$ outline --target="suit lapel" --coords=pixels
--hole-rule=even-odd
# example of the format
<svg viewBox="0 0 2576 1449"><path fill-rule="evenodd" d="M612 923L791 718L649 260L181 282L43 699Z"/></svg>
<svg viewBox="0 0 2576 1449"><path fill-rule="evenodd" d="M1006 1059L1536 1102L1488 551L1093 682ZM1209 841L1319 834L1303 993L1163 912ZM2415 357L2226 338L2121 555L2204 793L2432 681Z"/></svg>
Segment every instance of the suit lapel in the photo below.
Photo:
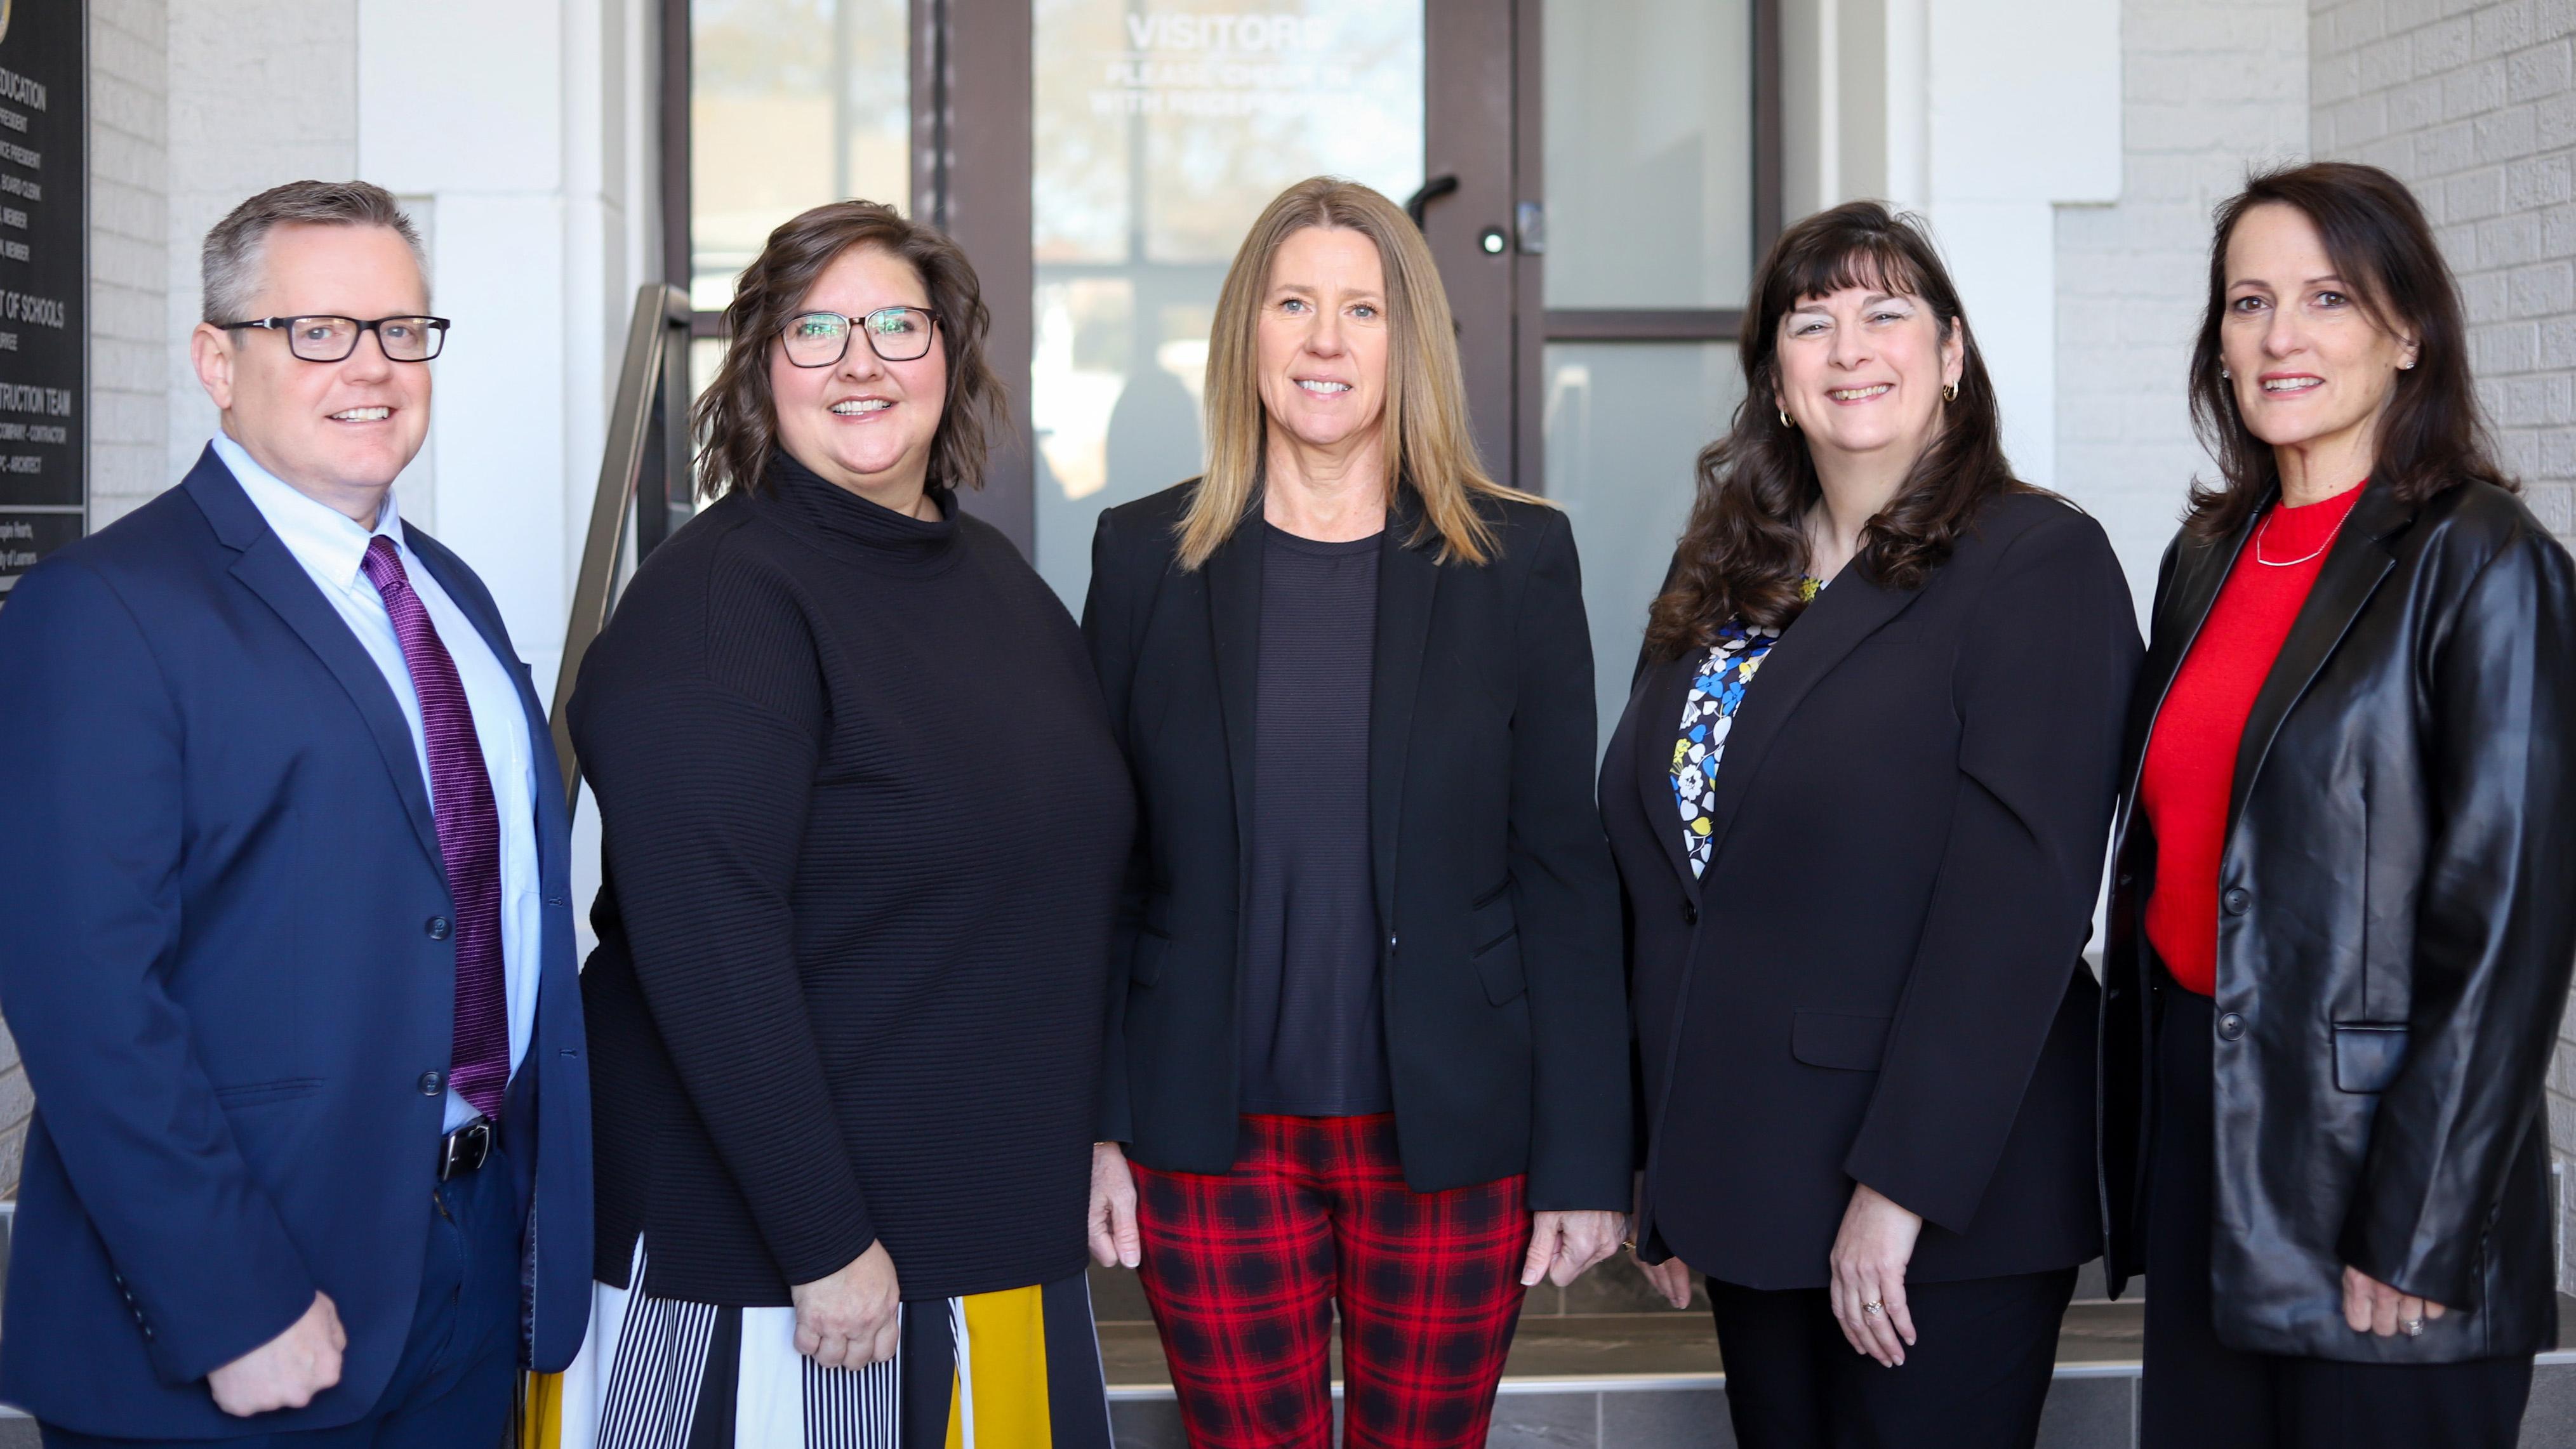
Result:
<svg viewBox="0 0 2576 1449"><path fill-rule="evenodd" d="M424 852L444 877L444 861L410 729L384 676L348 626L209 448L183 484L213 525L220 541L240 552L230 572L261 599L303 640L349 695L380 752Z"/></svg>
<svg viewBox="0 0 2576 1449"><path fill-rule="evenodd" d="M1428 547L1411 547L1404 542L1414 532L1415 514L1406 492L1389 514L1380 549L1369 740L1369 807L1375 885L1380 923L1391 926L1395 919L1395 872L1399 843L1405 763L1440 572Z"/></svg>
<svg viewBox="0 0 2576 1449"><path fill-rule="evenodd" d="M1635 781L1651 832L1686 892L1695 895L1699 886L1681 837L1681 822L1673 787L1673 760L1683 704L1705 649L1693 648L1674 659L1641 666L1634 731Z"/></svg>
<svg viewBox="0 0 2576 1449"><path fill-rule="evenodd" d="M1720 856L1740 805L1766 754L1805 695L1865 639L1903 612L1919 595L1919 591L1890 591L1868 578L1860 569L1847 567L1831 586L1822 591L1769 650L1736 713L1713 786L1712 863Z"/></svg>
<svg viewBox="0 0 2576 1449"><path fill-rule="evenodd" d="M2395 562L2385 540L2412 520L2412 509L2384 486L2364 483L2362 496L2354 502L2253 704L2238 748L2227 821L2231 831L2277 730Z"/></svg>
<svg viewBox="0 0 2576 1449"><path fill-rule="evenodd" d="M1264 543L1263 526L1257 514L1243 520L1206 563L1213 647L1234 797L1239 873L1248 880L1254 800L1257 735L1258 661Z"/></svg>

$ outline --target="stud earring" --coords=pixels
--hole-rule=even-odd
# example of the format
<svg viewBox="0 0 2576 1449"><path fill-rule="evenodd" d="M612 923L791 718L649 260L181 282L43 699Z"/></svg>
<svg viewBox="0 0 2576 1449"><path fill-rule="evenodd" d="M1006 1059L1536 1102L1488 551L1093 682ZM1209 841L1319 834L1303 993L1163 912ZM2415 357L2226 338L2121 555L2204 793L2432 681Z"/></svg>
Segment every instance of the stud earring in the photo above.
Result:
<svg viewBox="0 0 2576 1449"><path fill-rule="evenodd" d="M2226 367L2222 366L2219 370L2219 374L2222 380L2232 380L2232 374Z"/></svg>
<svg viewBox="0 0 2576 1449"><path fill-rule="evenodd" d="M2399 370L2412 370L2416 365L2416 359L2410 359L2399 364Z"/></svg>
<svg viewBox="0 0 2576 1449"><path fill-rule="evenodd" d="M1954 383L1944 385L1941 396L1945 402L1955 402L1958 395L1958 386Z"/></svg>

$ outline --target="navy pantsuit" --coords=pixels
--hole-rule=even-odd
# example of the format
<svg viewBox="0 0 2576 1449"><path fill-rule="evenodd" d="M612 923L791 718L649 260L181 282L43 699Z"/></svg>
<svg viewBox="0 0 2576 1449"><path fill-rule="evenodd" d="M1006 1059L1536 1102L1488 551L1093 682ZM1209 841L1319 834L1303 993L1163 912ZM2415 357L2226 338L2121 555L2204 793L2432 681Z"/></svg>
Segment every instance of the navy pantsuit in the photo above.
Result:
<svg viewBox="0 0 2576 1449"><path fill-rule="evenodd" d="M384 676L211 450L180 486L23 576L0 621L0 984L0 1000L39 1099L26 1150L0 1346L0 1398L79 1434L170 1441L334 1428L371 1416L403 1363L420 1303L454 1016L456 946L438 923L455 912L412 739ZM501 1112L508 1189L520 1361L555 1370L571 1360L586 1326L590 1269L589 1107L569 901L568 828L542 709L523 665L517 668L535 759L544 916L535 1028ZM340 1381L304 1408L242 1421L214 1406L204 1377L288 1328L321 1291L332 1297L349 1338ZM517 660L492 598L458 558L413 529L411 546L506 664Z"/></svg>

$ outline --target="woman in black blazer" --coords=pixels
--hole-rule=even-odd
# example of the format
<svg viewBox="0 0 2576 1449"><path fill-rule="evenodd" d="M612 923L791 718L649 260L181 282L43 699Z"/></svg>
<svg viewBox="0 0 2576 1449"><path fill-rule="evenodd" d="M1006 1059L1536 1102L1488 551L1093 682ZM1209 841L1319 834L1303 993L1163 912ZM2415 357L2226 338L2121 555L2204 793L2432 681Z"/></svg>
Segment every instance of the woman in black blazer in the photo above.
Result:
<svg viewBox="0 0 2576 1449"><path fill-rule="evenodd" d="M2032 1443L2076 1266L2101 1252L2102 1224L2091 1171L2094 978L2082 957L2100 876L2125 701L2140 647L2124 579L2099 525L2061 500L2015 481L2001 452L1992 393L1952 285L1926 235L1873 202L1854 202L1806 220L1779 238L1758 277L1742 346L1749 393L1732 432L1702 454L1699 499L1652 620L1632 699L1604 760L1599 796L1631 910L1632 978L1649 1146L1636 1237L1659 1287L1687 1302L1685 1260L1709 1278L1737 1439L1749 1449L1850 1444L2006 1446Z"/></svg>
<svg viewBox="0 0 2576 1449"><path fill-rule="evenodd" d="M1094 1255L1141 1267L1194 1445L1326 1446L1333 1420L1327 1353L1333 1303L1339 1302L1351 1443L1480 1446L1524 1286L1550 1272L1560 1284L1616 1249L1632 1170L1615 878L1590 797L1592 672L1574 547L1564 515L1487 480L1473 463L1449 310L1427 248L1403 213L1367 187L1320 178L1289 189L1255 223L1221 291L1207 389L1209 474L1101 517L1084 626L1139 794L1141 832L1115 982L1094 1202Z"/></svg>

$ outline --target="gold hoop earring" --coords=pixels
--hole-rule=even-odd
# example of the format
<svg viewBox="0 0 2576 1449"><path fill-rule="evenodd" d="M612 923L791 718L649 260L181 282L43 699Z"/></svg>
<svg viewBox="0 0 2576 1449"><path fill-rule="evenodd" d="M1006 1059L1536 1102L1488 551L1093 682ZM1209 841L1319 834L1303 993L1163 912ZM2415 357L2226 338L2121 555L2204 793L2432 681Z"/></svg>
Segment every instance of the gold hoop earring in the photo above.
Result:
<svg viewBox="0 0 2576 1449"><path fill-rule="evenodd" d="M1796 422L1786 413L1785 409L1777 409L1779 420L1784 429L1796 430L1797 426Z"/></svg>
<svg viewBox="0 0 2576 1449"><path fill-rule="evenodd" d="M1958 386L1953 382L1952 384L1946 384L1942 390L1942 397L1944 402L1955 402L1958 395Z"/></svg>

